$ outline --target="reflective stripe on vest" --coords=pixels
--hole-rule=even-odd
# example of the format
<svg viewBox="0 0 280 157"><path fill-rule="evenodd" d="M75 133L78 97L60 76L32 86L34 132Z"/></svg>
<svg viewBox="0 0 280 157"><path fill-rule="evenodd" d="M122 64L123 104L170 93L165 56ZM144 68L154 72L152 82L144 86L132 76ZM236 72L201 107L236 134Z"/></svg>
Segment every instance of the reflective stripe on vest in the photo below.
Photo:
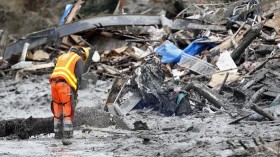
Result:
<svg viewBox="0 0 280 157"><path fill-rule="evenodd" d="M69 52L63 55L58 58L57 64L51 76L50 80L53 78L59 78L61 77L66 80L66 82L76 90L77 86L77 79L75 75L75 67L76 63L81 57L75 53L73 52Z"/></svg>

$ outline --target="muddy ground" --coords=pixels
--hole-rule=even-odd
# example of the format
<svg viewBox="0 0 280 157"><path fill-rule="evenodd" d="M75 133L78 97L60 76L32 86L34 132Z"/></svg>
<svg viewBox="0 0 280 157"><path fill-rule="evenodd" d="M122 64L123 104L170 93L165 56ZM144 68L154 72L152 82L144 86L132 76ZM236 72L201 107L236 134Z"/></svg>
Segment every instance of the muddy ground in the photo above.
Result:
<svg viewBox="0 0 280 157"><path fill-rule="evenodd" d="M277 121L273 122L265 121L260 122L254 121L243 121L239 124L229 125L237 117L230 117L235 114L236 110L232 110L228 113L224 111L213 113L198 111L188 116L177 117L173 116L169 117L160 116L156 111L152 111L148 110L135 110L129 113L123 120L131 129L121 129L120 126L109 126L104 123L104 127L94 127L84 126L74 130L73 144L68 146L64 146L61 141L53 138L55 134L40 135L32 137L27 140L19 140L12 136L0 138L0 156L32 157L43 156L94 156L103 157L118 156L122 157L139 156L214 156L236 156L240 155L261 156L275 156L279 151L279 147L275 147L279 140L280 123ZM19 81L15 81L13 77L4 79L0 78L0 120L5 120L17 118L40 117L48 117L52 116L50 108L51 96L50 85L48 81L50 74L43 75L33 75L25 76ZM1 0L0 11L1 29L6 28L12 33L25 34L57 24L62 13L61 11L65 3L57 6L56 10L44 7L42 2L37 11L26 8L26 4L17 4L16 7L12 1ZM88 107L92 107L102 111L104 102L112 85L112 78L104 81L98 80L96 84L92 84L86 89L79 91L79 102L77 108ZM148 130L135 130L133 122L141 121L147 124ZM247 147L247 151L240 143L244 143ZM26 19L28 17L32 18L32 20ZM146 4L146 0L141 2ZM261 146L256 147L257 143ZM27 26L22 28L19 26Z"/></svg>
<svg viewBox="0 0 280 157"><path fill-rule="evenodd" d="M262 122L250 121L241 122L240 124L230 125L228 123L234 120L229 114L223 111L212 113L202 112L197 112L189 116L177 117L173 116L169 117L165 117L158 115L156 111L152 111L148 110L135 110L131 112L123 119L130 129L121 129L117 126L101 127L95 127L83 126L79 129L75 129L74 134L73 144L68 146L64 146L61 141L53 138L55 134L39 135L26 140L20 140L9 137L1 138L0 143L0 156L82 156L184 156L228 156L247 153L238 141L241 140L249 147L253 150L256 145L253 141L255 137L260 144L261 139L266 142L277 140L280 130L279 123L266 121ZM0 88L1 90L0 108L1 120L17 118L26 118L30 116L37 117L47 117L51 116L50 105L51 97L50 86L48 82L49 75L38 76L38 74L33 76L16 82L11 79L7 79L1 80ZM102 110L105 99L112 84L112 79L105 80L107 81L98 80L96 84L90 84L88 88L79 92L79 99L78 108L85 107L93 107ZM133 123L137 121L141 121L147 124L149 130L135 130ZM260 156L269 153L267 150L259 153ZM109 126L105 123L104 126Z"/></svg>

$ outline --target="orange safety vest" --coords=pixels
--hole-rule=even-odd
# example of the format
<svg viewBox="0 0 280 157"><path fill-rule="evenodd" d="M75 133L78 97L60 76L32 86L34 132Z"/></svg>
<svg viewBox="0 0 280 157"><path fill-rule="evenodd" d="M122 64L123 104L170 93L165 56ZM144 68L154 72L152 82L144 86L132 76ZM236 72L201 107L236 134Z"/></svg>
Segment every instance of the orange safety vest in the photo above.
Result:
<svg viewBox="0 0 280 157"><path fill-rule="evenodd" d="M67 52L59 57L56 64L55 69L54 69L52 74L49 80L51 82L53 78L58 78L63 79L72 87L76 90L77 88L77 79L75 75L75 67L76 63L81 57L74 52Z"/></svg>

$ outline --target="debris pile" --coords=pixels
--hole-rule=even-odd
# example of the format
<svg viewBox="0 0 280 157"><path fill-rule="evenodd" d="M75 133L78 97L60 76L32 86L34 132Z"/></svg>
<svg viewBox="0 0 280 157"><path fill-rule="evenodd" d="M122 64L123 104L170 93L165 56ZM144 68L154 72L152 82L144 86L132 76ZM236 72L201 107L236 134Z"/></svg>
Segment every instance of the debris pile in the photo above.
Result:
<svg viewBox="0 0 280 157"><path fill-rule="evenodd" d="M41 73L50 73L55 64L56 58L74 45L84 46L90 48L90 57L85 65L84 72L88 79L95 77L99 79L114 78L114 82L104 106L106 111L119 116L126 116L132 109L139 109L150 108L165 116L173 116L192 115L204 112L228 114L232 119L231 124L235 124L243 120L251 120L274 121L278 119L278 108L280 97L280 78L279 61L280 55L279 13L280 3L275 0L250 0L224 4L193 4L183 9L172 19L167 18L162 12L158 15L150 16L144 15L147 11L140 15L120 15L88 18L72 22L82 4L79 0L74 5L60 26L29 34L25 39L21 39L6 46L3 54L1 49L5 44L6 34L0 31L0 52L3 58L0 63L0 78L15 76L15 80L20 80L28 74ZM246 149L249 149L240 139L239 144ZM269 153L277 154L276 150ZM236 145L229 142L228 145ZM120 0L118 7L122 4ZM119 8L123 14L124 10ZM261 152L265 150L254 150Z"/></svg>

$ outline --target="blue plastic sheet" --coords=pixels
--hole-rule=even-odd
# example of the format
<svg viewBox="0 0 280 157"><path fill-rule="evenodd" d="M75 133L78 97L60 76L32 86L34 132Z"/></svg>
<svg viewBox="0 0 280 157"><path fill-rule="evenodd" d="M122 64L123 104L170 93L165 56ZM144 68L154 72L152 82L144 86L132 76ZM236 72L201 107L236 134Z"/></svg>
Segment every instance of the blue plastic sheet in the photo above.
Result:
<svg viewBox="0 0 280 157"><path fill-rule="evenodd" d="M63 15L59 23L59 26L63 25L65 23L65 19L73 7L75 5L71 4L67 4L65 8L64 14Z"/></svg>
<svg viewBox="0 0 280 157"><path fill-rule="evenodd" d="M167 40L165 42L160 45L156 51L156 54L160 56L162 56L161 61L163 63L171 63L175 64L179 62L181 57L181 55L183 52L184 51L178 48L171 42Z"/></svg>
<svg viewBox="0 0 280 157"><path fill-rule="evenodd" d="M159 46L160 47L156 50L156 54L160 56L162 56L161 61L163 63L171 63L175 64L179 62L181 58L181 54L184 53L188 54L189 55L194 56L201 53L203 51L209 47L211 48L217 46L217 44L213 43L196 43L197 41L201 41L209 39L207 38L199 38L194 41L183 50L182 50L178 48L171 42L167 40Z"/></svg>
<svg viewBox="0 0 280 157"><path fill-rule="evenodd" d="M197 39L194 41L183 50L184 52L184 53L188 54L192 56L194 56L201 53L204 50L209 47L212 47L210 48L217 46L217 44L213 43L196 43L197 41L201 41L209 39L207 38L201 38Z"/></svg>

